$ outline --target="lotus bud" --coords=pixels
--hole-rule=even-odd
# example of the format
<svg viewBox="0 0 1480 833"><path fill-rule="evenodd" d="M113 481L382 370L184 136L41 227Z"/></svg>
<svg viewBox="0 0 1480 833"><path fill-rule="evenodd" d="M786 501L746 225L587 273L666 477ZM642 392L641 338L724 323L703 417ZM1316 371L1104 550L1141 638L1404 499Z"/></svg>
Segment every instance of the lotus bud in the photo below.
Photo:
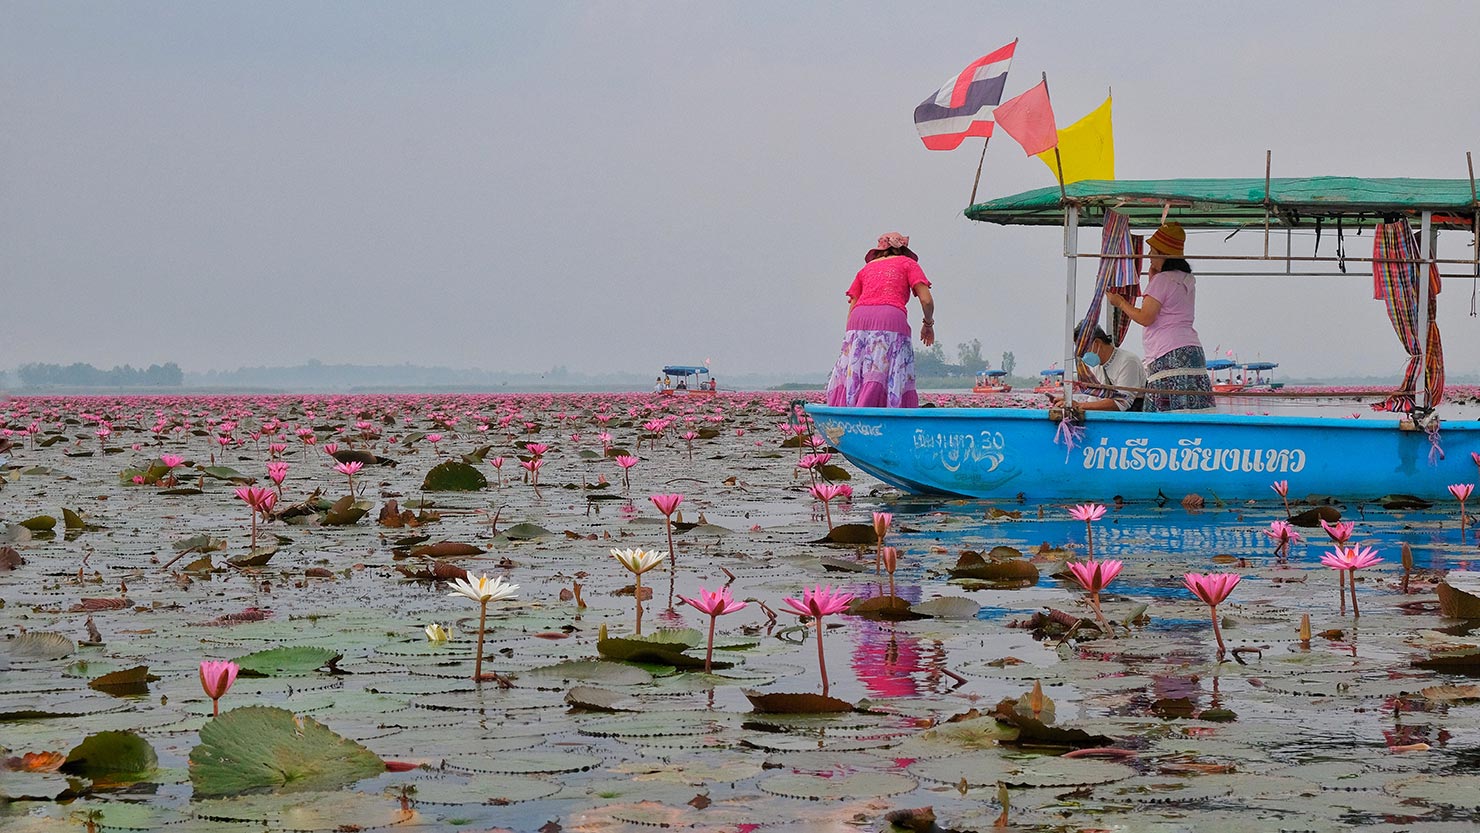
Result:
<svg viewBox="0 0 1480 833"><path fill-rule="evenodd" d="M1301 620L1299 631L1299 638L1302 643L1309 643L1312 635L1309 614L1303 614Z"/></svg>
<svg viewBox="0 0 1480 833"><path fill-rule="evenodd" d="M1035 718L1040 714L1045 704L1045 698L1040 681L1036 680L1029 698L1029 704Z"/></svg>

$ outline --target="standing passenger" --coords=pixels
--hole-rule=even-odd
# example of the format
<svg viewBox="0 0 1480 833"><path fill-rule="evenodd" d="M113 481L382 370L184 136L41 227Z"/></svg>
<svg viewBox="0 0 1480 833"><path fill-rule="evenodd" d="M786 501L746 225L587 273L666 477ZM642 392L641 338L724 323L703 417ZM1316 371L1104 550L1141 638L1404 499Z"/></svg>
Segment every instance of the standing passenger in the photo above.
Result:
<svg viewBox="0 0 1480 833"><path fill-rule="evenodd" d="M920 341L928 347L934 343L933 317L934 307L929 281L918 265L918 256L908 247L909 237L892 232L879 237L876 247L865 253L866 266L858 272L846 294L850 301L843 348L827 384L827 405L857 407L918 407L914 359L907 310L910 295L918 298L923 312Z"/></svg>
<svg viewBox="0 0 1480 833"><path fill-rule="evenodd" d="M1212 389L1199 336L1194 328L1196 282L1191 267L1184 258L1185 232L1178 223L1163 224L1148 241L1150 252L1147 284L1140 306L1118 294L1107 293L1110 303L1144 328L1143 345L1146 358L1147 388L1160 391L1145 397L1145 411L1166 411L1213 408Z"/></svg>

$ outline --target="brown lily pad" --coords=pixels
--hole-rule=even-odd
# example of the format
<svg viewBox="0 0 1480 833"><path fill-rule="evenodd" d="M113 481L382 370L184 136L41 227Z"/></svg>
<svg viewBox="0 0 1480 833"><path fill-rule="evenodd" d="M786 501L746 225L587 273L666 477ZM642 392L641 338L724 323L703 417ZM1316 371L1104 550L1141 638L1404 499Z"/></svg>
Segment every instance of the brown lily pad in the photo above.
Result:
<svg viewBox="0 0 1480 833"><path fill-rule="evenodd" d="M840 699L813 693L765 693L748 689L743 691L756 712L771 714L833 714L851 712L855 710L854 706L846 701Z"/></svg>

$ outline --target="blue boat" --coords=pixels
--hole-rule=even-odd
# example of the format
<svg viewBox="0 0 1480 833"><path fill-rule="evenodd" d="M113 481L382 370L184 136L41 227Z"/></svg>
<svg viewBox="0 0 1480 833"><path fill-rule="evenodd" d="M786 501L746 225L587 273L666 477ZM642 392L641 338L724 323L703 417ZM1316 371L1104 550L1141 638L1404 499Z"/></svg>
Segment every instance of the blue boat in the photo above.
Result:
<svg viewBox="0 0 1480 833"><path fill-rule="evenodd" d="M1329 416L1288 416L1198 411L1151 413L1105 411L965 408L878 409L808 405L806 410L830 444L865 472L908 493L1037 500L1179 499L1190 492L1224 500L1271 499L1273 481L1288 480L1291 492L1362 500L1397 493L1444 501L1449 484L1472 481L1476 471L1468 452L1480 447L1480 421L1440 420L1438 408L1443 391L1399 391L1384 404L1411 410L1354 419L1350 405ZM1444 260L1435 256L1439 229L1473 233L1480 222L1480 205L1471 180L1283 179L1088 181L1024 193L969 207L968 218L1008 225L1064 225L1068 299L1075 299L1077 259L1127 257L1078 251L1078 226L1101 224L1110 210L1129 215L1132 225L1151 228L1170 218L1189 228L1291 228L1310 228L1342 218L1350 229L1378 217L1418 220L1419 255L1413 259L1349 258L1345 261L1410 269L1419 288L1410 316L1428 308L1428 281L1416 279L1423 264L1474 266L1471 258ZM1075 390L1072 329L1079 319L1071 305L1063 311L1066 398ZM1286 266L1336 260L1287 254L1266 259ZM1218 256L1196 251L1189 259L1217 262ZM1426 344L1413 359L1422 363ZM1417 321L1417 333L1431 321Z"/></svg>

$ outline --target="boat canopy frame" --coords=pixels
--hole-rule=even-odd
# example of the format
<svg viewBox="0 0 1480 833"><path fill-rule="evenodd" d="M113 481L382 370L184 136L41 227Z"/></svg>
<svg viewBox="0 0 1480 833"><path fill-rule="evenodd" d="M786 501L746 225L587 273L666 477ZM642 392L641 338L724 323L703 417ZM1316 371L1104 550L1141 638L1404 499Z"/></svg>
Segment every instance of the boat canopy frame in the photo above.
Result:
<svg viewBox="0 0 1480 833"><path fill-rule="evenodd" d="M1294 262L1368 263L1400 261L1358 257L1300 257L1292 254L1288 235L1285 255L1270 254L1269 235L1272 228L1319 230L1324 223L1350 221L1354 230L1364 221L1393 220L1399 217L1419 220L1419 264L1468 264L1472 274L1443 277L1480 277L1480 204L1471 160L1469 179L1352 178L1348 177L1270 178L1270 154L1267 150L1264 178L1133 180L1088 180L1028 191L969 206L963 213L969 219L1003 225L1063 226L1066 275L1063 394L1070 403L1077 374L1073 333L1076 322L1077 261L1081 258L1136 258L1142 255L1110 255L1079 252L1078 230L1081 225L1101 226L1109 210L1128 216L1132 226L1151 227L1173 220L1191 229L1234 229L1230 236L1245 228L1263 225L1263 255L1191 254L1198 260L1284 263L1286 275L1325 275L1290 271ZM1472 258L1444 260L1435 257L1439 229L1469 231L1475 238ZM1428 280L1419 280L1418 313L1422 317L1420 333L1429 331ZM1278 272L1242 270L1213 275L1270 275ZM1422 368L1427 344L1420 338L1418 360ZM1425 392L1424 413L1433 410Z"/></svg>
<svg viewBox="0 0 1480 833"><path fill-rule="evenodd" d="M671 376L690 376L705 375L710 373L709 367L701 366L694 366L672 365L662 367L663 374Z"/></svg>

